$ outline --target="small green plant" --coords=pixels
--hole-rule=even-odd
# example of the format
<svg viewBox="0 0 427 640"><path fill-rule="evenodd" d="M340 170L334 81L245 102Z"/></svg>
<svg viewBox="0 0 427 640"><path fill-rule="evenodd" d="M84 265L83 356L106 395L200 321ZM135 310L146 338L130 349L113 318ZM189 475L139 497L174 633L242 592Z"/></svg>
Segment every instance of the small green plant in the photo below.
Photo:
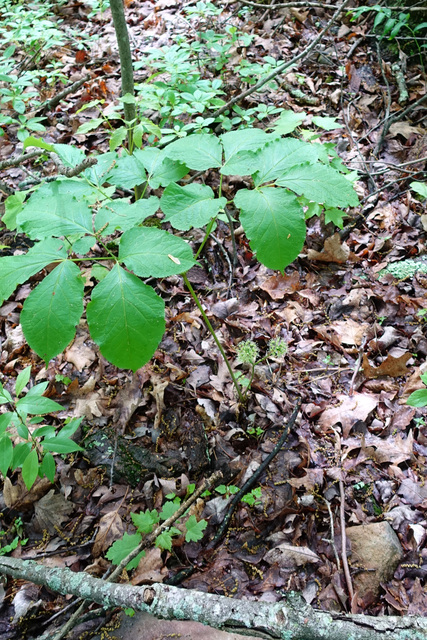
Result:
<svg viewBox="0 0 427 640"><path fill-rule="evenodd" d="M173 516L181 504L181 498L172 494L172 499L166 501L163 506L160 512L155 509L146 511L142 513L131 513L131 518L133 523L136 528L136 533L132 534L125 533L123 537L119 540L115 541L108 551L106 556L112 563L117 565L141 544L143 535L147 535L151 533L156 525L167 520ZM186 542L197 541L203 538L203 532L207 525L206 520L197 520L194 515L188 516L186 512L177 522L181 522L185 528L185 538ZM170 551L172 550L173 538L182 535L183 532L175 526L172 526L164 530L156 537L155 544L156 547ZM134 559L127 564L126 568L129 570L137 567L139 562L145 555L145 551L141 551ZM188 489L186 494L189 495Z"/></svg>
<svg viewBox="0 0 427 640"><path fill-rule="evenodd" d="M237 362L241 364L248 364L250 367L250 374L249 378L240 373L237 378L238 382L244 389L243 395L246 397L254 378L255 372L255 367L269 359L283 359L287 351L287 345L285 341L279 337L277 337L270 340L266 353L263 357L259 357L259 350L257 344L251 340L242 341L237 348ZM256 433L255 428L252 433Z"/></svg>
<svg viewBox="0 0 427 640"><path fill-rule="evenodd" d="M262 504L260 499L262 495L262 491L261 487L256 487L242 497L242 501L252 507L258 504Z"/></svg>
<svg viewBox="0 0 427 640"><path fill-rule="evenodd" d="M51 452L62 454L83 450L71 438L80 425L82 419L72 419L58 430L54 426L42 425L44 415L63 410L62 406L43 395L49 383L44 382L31 387L29 391L23 395L23 390L30 380L31 367L27 367L19 373L16 380L15 389L15 400L0 382L0 405L6 405L10 410L0 414L0 470L4 477L8 472L21 468L22 477L27 489L31 489L37 477L45 476L52 482L54 481L56 466L54 458Z"/></svg>
<svg viewBox="0 0 427 640"><path fill-rule="evenodd" d="M228 499L229 498L233 495L237 493L238 493L239 489L237 486L233 485L220 485L215 488L216 492Z"/></svg>
<svg viewBox="0 0 427 640"><path fill-rule="evenodd" d="M23 522L21 517L17 517L8 531L0 530L0 556L6 555L12 551L17 548L18 544L25 545L29 539L23 539ZM3 540L11 537L15 536L10 543L3 545Z"/></svg>
<svg viewBox="0 0 427 640"><path fill-rule="evenodd" d="M427 388L425 389L420 389L413 392L409 397L407 401L407 404L414 407L422 407L427 406ZM427 387L427 373L423 373L425 374L421 374L421 380Z"/></svg>
<svg viewBox="0 0 427 640"><path fill-rule="evenodd" d="M248 128L217 135L201 133L188 135L169 144L163 149L147 146L132 153L112 151L96 156L97 163L72 179L60 175L56 180L43 183L26 195L12 196L6 200L3 222L10 229L27 235L34 243L26 254L0 257L0 302L10 296L15 288L52 263L57 265L33 290L25 301L20 319L24 334L30 346L46 362L61 352L74 338L76 327L84 310L85 284L78 265L91 264L91 276L97 283L93 288L86 315L91 335L105 357L116 366L136 370L151 359L165 331L165 305L163 299L142 279L159 278L180 274L226 362L240 401L245 403L256 362L249 361L253 372L243 393L220 343L186 274L197 260L218 218L228 221L223 208L233 206L259 260L268 268L282 270L299 255L305 240L305 209L311 201L317 203L321 213L323 206L345 207L357 205L358 199L352 184L333 164L329 148L256 128ZM87 159L82 150L68 145L52 145L29 136L23 147L37 146L56 154L65 167L74 168ZM250 176L252 188L237 190L230 202L222 195L222 178L231 175ZM190 171L208 171L218 176L218 192L201 182L179 184ZM195 254L183 235L194 228L205 228L204 239ZM280 341L273 340L264 359L282 357L284 346ZM116 191L136 189L140 184L142 197L134 202L128 197L115 197ZM180 234L152 226L144 226L144 221L154 216ZM148 186L160 190L161 196L143 197Z"/></svg>
<svg viewBox="0 0 427 640"><path fill-rule="evenodd" d="M248 427L247 429L247 433L259 439L260 438L264 435L264 430L260 427Z"/></svg>
<svg viewBox="0 0 427 640"><path fill-rule="evenodd" d="M427 183L415 182L415 181L410 183L410 188L418 194L423 200L427 199Z"/></svg>

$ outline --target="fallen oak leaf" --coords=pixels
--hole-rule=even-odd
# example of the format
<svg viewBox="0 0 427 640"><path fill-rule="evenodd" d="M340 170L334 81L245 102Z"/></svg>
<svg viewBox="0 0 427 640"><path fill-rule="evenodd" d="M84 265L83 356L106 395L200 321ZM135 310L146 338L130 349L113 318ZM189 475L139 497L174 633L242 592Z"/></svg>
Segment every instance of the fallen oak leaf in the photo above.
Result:
<svg viewBox="0 0 427 640"><path fill-rule="evenodd" d="M341 264L347 262L350 256L350 250L346 243L341 243L340 234L336 233L325 240L324 247L321 252L316 251L312 249L308 250L308 259L324 262L329 262Z"/></svg>
<svg viewBox="0 0 427 640"><path fill-rule="evenodd" d="M382 376L397 377L403 376L407 374L408 370L406 366L407 361L412 357L410 353L406 353L396 358L390 355L388 355L384 361L377 367L372 367L369 362L366 354L363 354L362 365L363 371L366 378L371 379L377 378Z"/></svg>

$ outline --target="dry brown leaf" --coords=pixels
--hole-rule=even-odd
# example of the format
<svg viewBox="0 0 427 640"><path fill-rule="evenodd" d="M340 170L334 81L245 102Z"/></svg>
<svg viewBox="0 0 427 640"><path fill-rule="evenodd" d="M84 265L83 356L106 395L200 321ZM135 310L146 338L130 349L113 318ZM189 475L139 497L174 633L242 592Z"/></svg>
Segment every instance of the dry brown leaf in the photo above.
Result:
<svg viewBox="0 0 427 640"><path fill-rule="evenodd" d="M323 482L324 470L319 468L309 468L305 469L306 473L307 474L300 478L291 478L287 480L288 484L295 488L300 488L302 487L308 491L312 491L316 486L322 486Z"/></svg>
<svg viewBox="0 0 427 640"><path fill-rule="evenodd" d="M390 355L377 367L372 367L369 362L366 354L363 354L362 366L365 377L369 379L377 378L381 376L398 377L406 375L408 372L406 365L407 361L413 356L409 353L406 353L396 358Z"/></svg>
<svg viewBox="0 0 427 640"><path fill-rule="evenodd" d="M42 498L35 504L34 526L36 530L41 531L46 530L52 535L56 533L57 529L61 528L62 523L69 515L73 510L74 506L69 502L59 493L56 494L53 488Z"/></svg>
<svg viewBox="0 0 427 640"><path fill-rule="evenodd" d="M294 292L298 290L300 279L299 273L295 271L288 275L275 275L268 278L260 285L260 288L268 293L273 300L283 299L286 295Z"/></svg>
<svg viewBox="0 0 427 640"><path fill-rule="evenodd" d="M350 249L345 243L341 243L339 232L325 240L323 251L319 252L312 249L308 250L308 258L311 260L315 260L325 262L329 262L341 264L346 262L348 260L350 253Z"/></svg>
<svg viewBox="0 0 427 640"><path fill-rule="evenodd" d="M122 537L125 531L125 527L117 511L113 511L102 516L98 525L98 530L93 547L92 552L93 557L95 558L105 553L106 550L117 540Z"/></svg>
<svg viewBox="0 0 427 640"><path fill-rule="evenodd" d="M267 552L263 559L269 564L276 564L281 568L294 569L309 563L316 563L321 561L317 554L307 547L299 547L284 543L283 543Z"/></svg>
<svg viewBox="0 0 427 640"><path fill-rule="evenodd" d="M132 576L131 584L135 586L143 583L150 584L163 582L164 579L168 573L168 569L164 565L162 558L162 551L158 548L154 547L148 550L147 550L145 555L140 561Z"/></svg>
<svg viewBox="0 0 427 640"><path fill-rule="evenodd" d="M16 485L13 485L8 477L4 478L3 495L6 506L21 511L27 511L33 508L34 503L44 496L52 487L52 483L45 477L37 479L29 492L20 475Z"/></svg>
<svg viewBox="0 0 427 640"><path fill-rule="evenodd" d="M355 392L352 397L342 394L338 394L337 398L341 403L325 410L319 418L318 424L321 429L326 431L338 423L342 423L343 437L347 438L353 425L358 421L365 421L369 415L376 407L378 403L378 399L368 394Z"/></svg>

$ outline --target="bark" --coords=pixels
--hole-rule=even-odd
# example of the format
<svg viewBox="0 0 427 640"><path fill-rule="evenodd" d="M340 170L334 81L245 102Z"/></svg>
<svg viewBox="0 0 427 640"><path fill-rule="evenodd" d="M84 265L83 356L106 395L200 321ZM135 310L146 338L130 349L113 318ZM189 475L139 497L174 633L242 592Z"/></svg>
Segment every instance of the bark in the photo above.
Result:
<svg viewBox="0 0 427 640"><path fill-rule="evenodd" d="M267 639L272 638L283 640L318 640L324 638L331 640L422 640L427 638L427 618L415 617L373 617L361 615L350 615L314 610L298 595L291 591L282 602L273 604L246 600L235 600L222 596L183 589L163 584L135 587L128 584L113 584L90 576L83 572L75 573L68 569L48 568L33 561L10 558L0 558L0 572L17 578L44 585L61 594L72 594L107 607L130 607L136 610L146 611L160 618L198 621L216 628L245 635L259 635Z"/></svg>
<svg viewBox="0 0 427 640"><path fill-rule="evenodd" d="M123 0L109 0L119 51L121 71L122 89L122 95L129 94L134 96L134 81L132 57L123 4ZM136 113L135 104L130 104L124 103L124 109L125 119L129 127L129 150L132 151L132 131L131 127L134 126L134 121L136 117Z"/></svg>

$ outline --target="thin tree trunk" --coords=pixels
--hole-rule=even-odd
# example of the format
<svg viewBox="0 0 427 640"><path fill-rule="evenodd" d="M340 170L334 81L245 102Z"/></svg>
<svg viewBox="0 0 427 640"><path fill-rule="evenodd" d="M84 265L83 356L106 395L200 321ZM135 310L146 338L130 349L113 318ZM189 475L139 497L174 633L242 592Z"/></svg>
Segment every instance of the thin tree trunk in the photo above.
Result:
<svg viewBox="0 0 427 640"><path fill-rule="evenodd" d="M129 38L123 4L123 0L109 0L119 51L121 69L122 91L122 96L129 94L134 97L134 79L132 59ZM135 103L124 103L124 113L128 128L128 133L129 151L132 152L133 141L132 130L136 116Z"/></svg>
<svg viewBox="0 0 427 640"><path fill-rule="evenodd" d="M331 640L392 640L422 640L427 637L427 618L415 617L373 617L361 615L349 615L314 610L297 594L291 591L283 602L273 604L248 600L237 600L217 595L188 590L161 584L137 587L126 584L108 583L82 572L74 573L68 569L48 568L33 561L0 557L0 572L17 578L44 585L61 594L72 594L108 607L120 606L148 612L159 618L197 621L216 628L245 635L258 633L266 638L285 640L317 640L324 638Z"/></svg>

